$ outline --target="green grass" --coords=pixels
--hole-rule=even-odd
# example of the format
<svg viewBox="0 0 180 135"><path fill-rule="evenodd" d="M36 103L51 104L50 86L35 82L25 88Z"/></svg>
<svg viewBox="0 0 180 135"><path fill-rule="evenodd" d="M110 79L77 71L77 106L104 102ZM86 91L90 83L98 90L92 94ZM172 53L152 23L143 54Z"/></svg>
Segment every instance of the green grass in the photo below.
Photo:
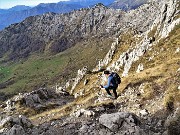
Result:
<svg viewBox="0 0 180 135"><path fill-rule="evenodd" d="M0 66L0 82L2 82L6 80L12 73L11 71L12 69L11 68L13 67L10 67Z"/></svg>
<svg viewBox="0 0 180 135"><path fill-rule="evenodd" d="M48 87L54 86L56 83L61 84L65 82L70 78L75 77L77 73L77 70L83 68L81 67L88 66L90 70L91 69L94 68L98 61L100 59L104 58L104 57L108 51L111 45L112 41L111 39L107 38L106 40L96 39L92 40L88 40L77 44L73 47L67 50L56 55L50 55L45 53L41 55L39 54L32 54L28 59L24 60L22 60L22 59L15 63L10 62L4 64L0 64L0 85L5 84L6 84L6 88L1 88L0 86L0 91L10 96L16 94L20 92L24 92L31 91L40 87L45 84ZM9 80L13 81L12 83L8 83Z"/></svg>
<svg viewBox="0 0 180 135"><path fill-rule="evenodd" d="M59 55L60 56L48 57L46 58L34 56L24 62L19 62L2 68L1 73L1 74L5 77L1 78L0 82L2 83L6 81L11 78L15 81L14 83L3 90L5 93L13 93L13 94L17 92L30 91L34 88L39 86L43 84L43 83L47 83L49 80L50 79L62 70L67 65L67 61L68 61L66 57Z"/></svg>

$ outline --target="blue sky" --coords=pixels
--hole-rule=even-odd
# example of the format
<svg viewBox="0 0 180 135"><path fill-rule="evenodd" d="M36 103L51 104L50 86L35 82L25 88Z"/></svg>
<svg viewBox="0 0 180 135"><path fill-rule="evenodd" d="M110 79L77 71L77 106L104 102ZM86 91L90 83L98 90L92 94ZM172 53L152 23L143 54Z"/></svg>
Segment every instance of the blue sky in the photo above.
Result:
<svg viewBox="0 0 180 135"><path fill-rule="evenodd" d="M0 0L0 9L7 9L17 5L21 5L32 6L38 5L40 3L56 3L60 1L69 1L67 0Z"/></svg>

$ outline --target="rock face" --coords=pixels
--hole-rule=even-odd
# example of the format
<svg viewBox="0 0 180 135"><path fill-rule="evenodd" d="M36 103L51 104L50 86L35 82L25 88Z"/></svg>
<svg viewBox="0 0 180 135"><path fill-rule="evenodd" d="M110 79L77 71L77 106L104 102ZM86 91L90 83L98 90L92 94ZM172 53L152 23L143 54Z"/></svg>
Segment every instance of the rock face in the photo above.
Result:
<svg viewBox="0 0 180 135"><path fill-rule="evenodd" d="M180 124L180 118L177 116L180 116L180 108L178 108L173 112L175 113L171 114L168 118L167 116L167 120L165 121L165 125L167 129L167 134L173 134L175 135L178 134L176 135L180 134L180 128L179 130Z"/></svg>
<svg viewBox="0 0 180 135"><path fill-rule="evenodd" d="M6 130L8 130L6 134L9 135L24 135L28 128L32 128L33 126L33 125L30 120L25 117L26 116L20 115L18 116L10 116L0 121L0 128L6 128ZM1 135L1 131L0 133Z"/></svg>
<svg viewBox="0 0 180 135"><path fill-rule="evenodd" d="M0 58L7 52L12 49L14 51L8 55L10 59L15 59L18 57L22 58L28 56L30 52L44 52L45 49L54 54L63 51L72 46L76 43L83 40L88 39L92 36L104 36L108 34L108 33L112 35L113 31L118 28L114 29L115 23L120 20L122 11L118 11L111 9L109 9L101 4L99 4L89 9L83 9L72 12L66 14L62 14L48 13L40 16L30 17L18 24L14 24L0 32L0 44L1 48L0 53ZM9 43L6 42L8 38ZM113 21L112 19L113 16Z"/></svg>
<svg viewBox="0 0 180 135"><path fill-rule="evenodd" d="M165 0L167 1L163 1L163 3L159 2L160 3L154 2L150 3L143 6L142 6L136 10L132 10L125 14L126 16L126 20L129 20L127 19L128 17L131 23L126 24L130 27L136 28L140 30L143 27L142 31L144 31L144 35L142 35L143 39L140 43L135 46L137 47L132 48L120 55L119 59L111 65L108 68L112 70L119 70L123 68L124 68L124 70L122 76L127 76L133 62L139 60L139 57L144 55L146 51L148 51L154 43L156 43L162 38L164 38L168 36L168 35L176 25L180 23L180 18L176 19L175 18L177 15L179 11L177 9L177 1L175 0ZM148 33L156 27L156 31L155 36L157 37L156 41L154 37L148 37ZM149 28L145 33L144 29L147 25L146 26L146 21L148 22L149 22ZM149 19L148 20L144 20L142 16L146 16L145 13L149 13L149 17L145 19ZM134 14L139 14L142 19L138 20L139 18ZM142 12L142 10L146 10L146 12ZM142 26L141 28L137 28L137 27ZM136 25L140 23L140 25Z"/></svg>
<svg viewBox="0 0 180 135"><path fill-rule="evenodd" d="M78 42L95 37L103 37L120 35L117 33L127 30L127 28L133 28L137 30L142 32L147 31L152 24L154 19L155 20L159 10L158 6L148 4L136 10L126 13L122 11L111 9L106 7L100 4L88 9L83 9L68 13L64 14L60 14L48 13L40 16L30 17L26 19L22 22L18 24L14 24L0 32L0 57L3 57L3 55L11 50L14 50L7 56L10 60L24 57L28 57L32 52L39 52L43 53L45 50L55 54L73 46Z"/></svg>
<svg viewBox="0 0 180 135"><path fill-rule="evenodd" d="M4 108L5 112L16 111L16 105L20 105L22 106L29 107L36 110L40 110L47 107L47 106L52 105L52 107L55 106L60 106L66 104L68 102L73 100L73 97L68 94L67 92L62 92L56 93L56 91L52 89L40 88L40 89L33 91L29 93L23 93L25 94L20 93L20 94L15 96L11 99L9 99L6 103L6 107Z"/></svg>
<svg viewBox="0 0 180 135"><path fill-rule="evenodd" d="M65 85L61 87L57 86L56 88L56 92L66 91L69 87L70 89L70 94L75 94L73 93L75 88L80 81L82 80L86 73L88 69L88 67L83 67L83 68L78 70L77 75L75 78L69 79L69 80Z"/></svg>
<svg viewBox="0 0 180 135"><path fill-rule="evenodd" d="M4 119L0 123L0 129L4 127L2 134L16 135L17 133L22 134L32 135L43 134L55 134L70 135L68 134L76 135L74 134L83 135L95 134L99 135L103 134L104 135L118 135L116 134L125 135L135 135L158 134L162 134L168 135L172 133L179 134L179 130L177 130L179 125L177 119L178 119L177 115L179 115L179 108L172 114L168 116L166 120L160 120L155 117L155 118L149 116L147 120L139 117L132 113L122 112L117 111L118 108L122 108L119 106L114 107L113 109L111 105L109 106L104 106L92 108L87 110L81 109L74 113L70 116L48 122L42 124L37 126L33 126L29 120L23 116L10 116ZM146 111L142 110L142 114L145 115ZM108 111L110 113L104 113Z"/></svg>
<svg viewBox="0 0 180 135"><path fill-rule="evenodd" d="M18 125L14 125L7 133L7 135L25 135L25 132L23 128L21 127L23 126Z"/></svg>
<svg viewBox="0 0 180 135"><path fill-rule="evenodd" d="M147 3L149 1L147 0L115 0L117 1L113 1L115 2L111 4L110 7L117 9L128 10L135 9L142 5L143 4Z"/></svg>
<svg viewBox="0 0 180 135"><path fill-rule="evenodd" d="M130 134L134 133L138 134L138 131L136 131L136 126L138 126L139 120L132 114L121 112L117 112L119 113L109 114L104 114L100 116L99 120L100 124L104 125L106 127L112 131L115 132L119 132L120 128L122 133L123 132L122 129L128 134Z"/></svg>
<svg viewBox="0 0 180 135"><path fill-rule="evenodd" d="M87 71L87 67L83 67L85 68L78 70L78 72L77 76L74 80L74 83L72 85L71 92L70 93L72 94L76 86L81 80L83 78Z"/></svg>

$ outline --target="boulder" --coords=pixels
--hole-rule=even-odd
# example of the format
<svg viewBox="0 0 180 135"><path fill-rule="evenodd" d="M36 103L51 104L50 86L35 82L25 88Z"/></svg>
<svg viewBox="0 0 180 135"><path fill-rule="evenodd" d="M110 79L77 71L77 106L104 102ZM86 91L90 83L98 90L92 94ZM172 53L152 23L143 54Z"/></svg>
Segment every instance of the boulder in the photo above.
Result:
<svg viewBox="0 0 180 135"><path fill-rule="evenodd" d="M101 115L99 119L99 123L103 125L109 129L114 132L118 132L119 130L123 128L124 130L128 130L128 132L136 132L134 127L139 125L139 121L135 115L134 114L122 112L118 112L118 113L109 114L105 114Z"/></svg>
<svg viewBox="0 0 180 135"><path fill-rule="evenodd" d="M110 130L115 132L116 130L117 132L120 127L124 120L124 119L120 117L118 113L114 113L116 114L104 114L100 116L99 121L101 124L110 129Z"/></svg>
<svg viewBox="0 0 180 135"><path fill-rule="evenodd" d="M13 117L11 116L9 116L5 118L0 121L0 128L7 127L11 126L13 121Z"/></svg>
<svg viewBox="0 0 180 135"><path fill-rule="evenodd" d="M176 110L172 114L168 116L165 122L165 126L167 130L168 131L166 131L168 135L179 135L180 133L180 127L179 129L180 125L180 108L176 108Z"/></svg>
<svg viewBox="0 0 180 135"><path fill-rule="evenodd" d="M7 135L25 135L25 132L22 126L18 125L14 125L6 134Z"/></svg>
<svg viewBox="0 0 180 135"><path fill-rule="evenodd" d="M90 110L81 109L71 114L71 116L79 117L83 115L87 117L90 117L95 115L95 113L94 112Z"/></svg>
<svg viewBox="0 0 180 135"><path fill-rule="evenodd" d="M22 115L18 115L20 116L9 116L0 121L0 128L9 127L7 128L11 127L16 124L19 125L20 125L25 128L29 128L33 126L33 125L29 119Z"/></svg>
<svg viewBox="0 0 180 135"><path fill-rule="evenodd" d="M19 125L23 126L25 128L29 128L33 126L32 122L27 118L24 116L23 115L19 115Z"/></svg>

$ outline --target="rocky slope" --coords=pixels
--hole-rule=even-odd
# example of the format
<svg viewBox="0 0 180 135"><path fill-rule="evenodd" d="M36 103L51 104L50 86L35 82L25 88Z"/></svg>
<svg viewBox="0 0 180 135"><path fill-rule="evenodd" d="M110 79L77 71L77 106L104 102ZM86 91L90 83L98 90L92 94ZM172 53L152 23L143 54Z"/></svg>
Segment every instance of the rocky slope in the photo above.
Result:
<svg viewBox="0 0 180 135"><path fill-rule="evenodd" d="M11 24L18 23L22 21L28 17L37 15L41 15L44 13L50 12L57 13L68 13L68 12L82 8L89 7L89 6L91 7L98 3L102 3L106 5L108 5L114 1L115 0L110 0L106 1L100 0L81 1L77 0L74 1L72 0L68 1L61 1L58 3L50 3L46 4L42 3L34 7L18 6L16 6L12 8L6 10L0 9L1 18L0 21L0 31Z"/></svg>
<svg viewBox="0 0 180 135"><path fill-rule="evenodd" d="M179 79L180 75L179 60L180 62L179 51L179 31L180 33L179 24L180 20L179 15L179 1L173 0L168 0L161 3L154 2L145 5L136 10L133 10L124 15L126 24L132 29L125 28L121 29L119 37L112 43L112 46L105 58L100 61L98 66L93 70L88 72L86 67L78 71L76 78L72 79L63 87L57 86L51 91L52 97L46 88L37 90L31 93L16 96L6 103L1 105L1 123L0 121L1 134L10 134L14 135L19 134L62 134L66 135L71 134L95 134L99 135L103 134L107 135L124 134L128 135L132 134L145 135L155 135L159 134L166 135L176 135L180 134L179 127L180 117L180 111L179 106L180 102L179 95L180 84ZM119 73L122 77L122 82L118 90L119 97L116 101L105 97L105 92L99 90L98 85L105 80L101 70L104 68L110 69ZM67 105L59 104L44 112L38 112L35 108L44 106L49 99L54 103L59 103L63 97L67 98ZM31 113L21 111L21 109L27 108L31 110ZM148 11L148 18L144 18L144 14ZM67 94L69 92L74 96L75 100ZM134 19L133 23L127 22L130 19ZM29 119L24 116L23 115L29 116ZM59 100L55 97L60 96ZM136 30L131 28L135 26Z"/></svg>
<svg viewBox="0 0 180 135"><path fill-rule="evenodd" d="M0 84L1 92L6 95L11 95L19 91L30 91L37 87L39 87L45 83L51 85L56 82L63 82L67 79L74 76L75 71L83 67L84 64L88 66L90 70L97 64L98 60L103 58L108 51L111 43L114 38L118 37L120 33L122 33L130 28L134 29L138 33L142 33L148 30L159 13L159 7L152 4L149 9L147 4L138 10L125 13L125 12L108 8L101 4L100 4L88 9L83 9L65 14L60 14L48 13L41 16L30 17L20 23L12 25L0 32L0 59L3 70L0 71L0 77L1 75ZM13 60L17 63L11 63ZM58 66L54 63L59 63ZM138 19L140 15L141 19ZM100 54L97 56L94 54ZM10 60L10 66L8 63Z"/></svg>
<svg viewBox="0 0 180 135"><path fill-rule="evenodd" d="M138 31L142 32L146 31L149 27L148 26L152 24L154 20L158 10L156 6L151 6L151 8L142 7L142 9L137 13L132 11L132 12L126 14L121 11L114 10L103 6L104 5L100 4L92 8L88 9L84 9L66 14L57 14L51 13L45 14L41 16L37 16L28 18L21 23L12 25L4 30L0 32L0 40L1 50L0 57L3 57L5 53L8 53L7 57L10 59L15 59L19 57L27 57L30 53L35 52L43 52L47 50L52 53L57 53L62 51L72 46L79 41L85 40L92 37L98 37L110 35L111 36L115 35L117 31L120 32L130 27L134 28ZM141 13L142 16L146 15L147 17L145 17L140 20L136 17L143 10L145 11ZM147 14L151 14L148 17Z"/></svg>
<svg viewBox="0 0 180 135"><path fill-rule="evenodd" d="M113 15L118 16L115 14L122 14L111 9L106 8L102 5L98 5L91 9L84 9L77 11L65 14L60 14L48 13L41 16L37 16L28 18L21 23L13 25L0 32L1 58L5 53L9 52L9 58L14 59L18 57L27 57L31 53L38 51L39 52L43 52L47 50L52 53L57 53L63 51L68 48L72 46L79 41L85 40L93 35L94 36L100 36L104 35L108 33L105 27L108 27L108 21ZM7 41L8 38L9 44ZM110 21L109 25L111 25ZM12 52L9 51L12 50Z"/></svg>
<svg viewBox="0 0 180 135"><path fill-rule="evenodd" d="M110 7L117 9L121 9L127 11L133 9L135 9L144 4L148 2L148 0L115 0L117 1L113 1L115 2L111 4Z"/></svg>

